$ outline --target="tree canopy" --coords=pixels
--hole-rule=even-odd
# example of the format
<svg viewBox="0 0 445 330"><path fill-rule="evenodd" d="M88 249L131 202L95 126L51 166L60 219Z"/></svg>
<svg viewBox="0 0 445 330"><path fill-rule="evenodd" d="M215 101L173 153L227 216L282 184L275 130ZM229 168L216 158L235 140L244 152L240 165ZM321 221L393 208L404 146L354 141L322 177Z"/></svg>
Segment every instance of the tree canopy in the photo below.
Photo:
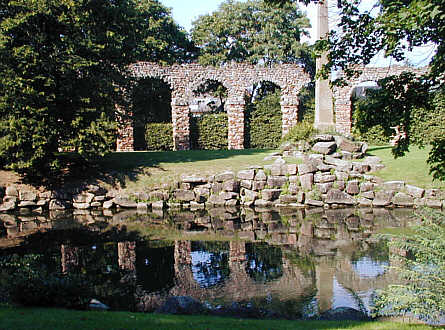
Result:
<svg viewBox="0 0 445 330"><path fill-rule="evenodd" d="M219 9L211 14L201 16L194 22L191 34L192 39L200 50L199 61L205 65L219 65L233 61L238 62L248 62L253 64L290 63L306 63L310 61L306 45L301 43L301 37L307 34L306 28L310 27L308 18L299 10L297 4L291 3L285 4L279 8L268 5L264 0L250 0L243 2L228 0L220 5Z"/></svg>
<svg viewBox="0 0 445 330"><path fill-rule="evenodd" d="M172 62L179 59L187 60L193 49L184 32L173 21L168 10L157 1L149 0L18 0L14 1L2 1L0 5L0 165L29 174L47 173L61 168L59 149L65 147L74 148L86 161L111 150L115 139L116 125L116 105L123 102L123 92L127 79L125 70L128 65L138 60Z"/></svg>

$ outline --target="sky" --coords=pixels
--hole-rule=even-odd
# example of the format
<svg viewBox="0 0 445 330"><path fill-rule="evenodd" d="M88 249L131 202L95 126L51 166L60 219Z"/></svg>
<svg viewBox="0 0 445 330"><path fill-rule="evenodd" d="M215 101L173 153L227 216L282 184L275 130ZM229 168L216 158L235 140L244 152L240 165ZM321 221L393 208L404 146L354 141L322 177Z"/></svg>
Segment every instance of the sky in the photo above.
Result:
<svg viewBox="0 0 445 330"><path fill-rule="evenodd" d="M225 0L160 0L161 3L172 10L172 15L175 21L189 32L192 26L192 22L197 19L200 15L208 14L218 9L219 5ZM428 46L418 47L408 55L408 60L415 66L426 66L435 52L435 46L427 45ZM311 37L301 41L306 41L311 44L315 42L316 38L316 6L311 3L308 7L299 4L302 11L306 13L311 23L311 27L308 31ZM389 59L385 59L382 54L371 61L371 66L386 66L398 64ZM331 0L329 8L330 26L335 24L337 14L332 0ZM376 0L362 0L362 5L363 9L371 9Z"/></svg>

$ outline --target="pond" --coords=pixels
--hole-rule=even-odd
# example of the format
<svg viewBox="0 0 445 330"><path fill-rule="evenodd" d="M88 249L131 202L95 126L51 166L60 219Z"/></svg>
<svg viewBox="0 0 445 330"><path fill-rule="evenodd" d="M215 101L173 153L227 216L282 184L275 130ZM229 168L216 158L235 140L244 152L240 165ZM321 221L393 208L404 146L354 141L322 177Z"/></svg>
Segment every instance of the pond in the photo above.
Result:
<svg viewBox="0 0 445 330"><path fill-rule="evenodd" d="M225 208L199 212L179 211L140 214L135 211L110 212L100 211L52 212L48 214L0 214L0 260L26 261L27 265L45 273L77 274L93 288L94 297L116 310L152 312L171 296L190 296L215 309L234 305L252 307L280 317L291 318L311 317L335 307L369 308L376 290L396 281L397 275L387 267L392 262L385 243L374 234L394 228L403 229L416 221L411 209L354 209L262 210ZM0 272L0 285L5 288L15 273L4 268ZM10 299L6 290L0 290L0 301Z"/></svg>

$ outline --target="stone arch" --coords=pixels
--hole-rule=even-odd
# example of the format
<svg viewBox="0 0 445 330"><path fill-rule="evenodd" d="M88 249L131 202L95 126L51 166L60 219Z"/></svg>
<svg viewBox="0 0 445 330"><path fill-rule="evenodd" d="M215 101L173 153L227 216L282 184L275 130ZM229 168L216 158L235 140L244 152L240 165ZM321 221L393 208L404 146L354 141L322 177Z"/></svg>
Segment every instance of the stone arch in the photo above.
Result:
<svg viewBox="0 0 445 330"><path fill-rule="evenodd" d="M351 96L354 88L359 84L368 81L374 81L378 83L381 80L392 75L399 75L405 72L410 72L419 75L425 74L429 69L426 67L418 69L404 66L392 66L390 67L384 67L380 68L376 67L356 67L357 70L361 71L359 76L348 79L345 86L335 87L333 91L335 102L336 130L341 133L350 134L352 127L352 109Z"/></svg>
<svg viewBox="0 0 445 330"><path fill-rule="evenodd" d="M145 62L138 62L128 67L133 77L154 77L164 81L172 87L172 114L174 146L176 150L190 149L190 134L189 117L190 113L188 99L193 90L208 79L219 81L228 89L228 98L226 102L226 109L229 120L229 149L244 149L244 92L253 81L262 80L271 81L282 88L281 104L283 116L283 135L298 121L298 93L301 88L310 81L310 77L300 66L293 64L278 64L267 67L242 63L232 63L219 67L202 66L198 64L178 64L171 66L163 66L155 63ZM120 137L118 141L118 151L132 151L132 132L127 123L120 131Z"/></svg>

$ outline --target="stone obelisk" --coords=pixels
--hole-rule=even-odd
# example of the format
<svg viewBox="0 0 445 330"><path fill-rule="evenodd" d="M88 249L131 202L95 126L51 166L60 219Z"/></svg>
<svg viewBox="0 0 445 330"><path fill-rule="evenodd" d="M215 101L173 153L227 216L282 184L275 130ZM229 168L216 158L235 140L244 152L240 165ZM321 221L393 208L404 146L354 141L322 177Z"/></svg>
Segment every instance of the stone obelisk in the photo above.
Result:
<svg viewBox="0 0 445 330"><path fill-rule="evenodd" d="M329 80L325 80L317 79L316 83L315 100L315 119L314 126L319 129L323 130L335 128L334 120L332 91L329 85ZM328 0L324 0L317 3L317 41L326 38L329 31L328 8ZM317 73L323 65L327 63L327 57L326 54L316 60L316 65Z"/></svg>

